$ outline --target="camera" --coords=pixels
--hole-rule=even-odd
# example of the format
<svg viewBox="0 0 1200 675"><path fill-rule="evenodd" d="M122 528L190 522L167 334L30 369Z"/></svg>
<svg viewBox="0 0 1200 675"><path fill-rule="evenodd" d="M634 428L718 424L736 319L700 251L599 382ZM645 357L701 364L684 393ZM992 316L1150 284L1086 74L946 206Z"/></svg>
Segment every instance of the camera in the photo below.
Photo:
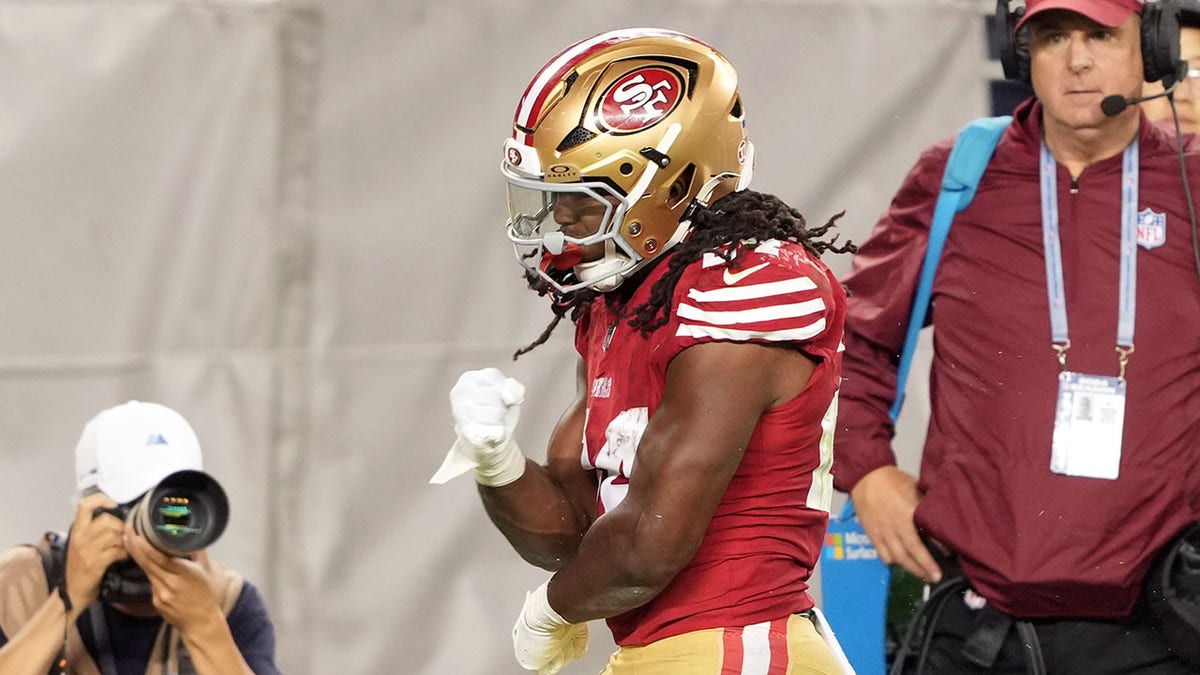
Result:
<svg viewBox="0 0 1200 675"><path fill-rule="evenodd" d="M109 513L131 524L135 532L161 552L174 557L183 557L208 546L218 539L227 525L230 507L224 490L216 480L202 471L183 470L168 475L136 501L113 508L98 508L93 513L94 517L104 513ZM149 579L131 558L113 564L106 571L100 587L100 598L110 602L136 603L150 601L151 589Z"/></svg>

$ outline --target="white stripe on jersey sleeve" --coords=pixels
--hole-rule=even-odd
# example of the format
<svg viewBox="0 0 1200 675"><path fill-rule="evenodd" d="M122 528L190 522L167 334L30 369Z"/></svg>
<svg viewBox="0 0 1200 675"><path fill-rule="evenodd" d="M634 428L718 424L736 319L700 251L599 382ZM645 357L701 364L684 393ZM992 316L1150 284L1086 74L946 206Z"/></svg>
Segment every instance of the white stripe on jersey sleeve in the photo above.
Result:
<svg viewBox="0 0 1200 675"><path fill-rule="evenodd" d="M693 288L688 291L688 298L697 302L726 302L767 297L817 289L816 283L812 279L803 276L796 278L760 284L753 284L742 286L734 286L706 291L701 291Z"/></svg>
<svg viewBox="0 0 1200 675"><path fill-rule="evenodd" d="M765 306L743 310L727 311L705 311L693 305L682 303L678 306L677 314L680 318L723 326L754 323L806 316L823 311L826 307L820 297L805 302Z"/></svg>
<svg viewBox="0 0 1200 675"><path fill-rule="evenodd" d="M802 327L783 330L769 331L740 330L681 323L676 332L677 337L707 338L737 341L747 341L753 339L760 339L770 341L803 341L808 340L822 333L826 326L825 319L821 318L815 322Z"/></svg>

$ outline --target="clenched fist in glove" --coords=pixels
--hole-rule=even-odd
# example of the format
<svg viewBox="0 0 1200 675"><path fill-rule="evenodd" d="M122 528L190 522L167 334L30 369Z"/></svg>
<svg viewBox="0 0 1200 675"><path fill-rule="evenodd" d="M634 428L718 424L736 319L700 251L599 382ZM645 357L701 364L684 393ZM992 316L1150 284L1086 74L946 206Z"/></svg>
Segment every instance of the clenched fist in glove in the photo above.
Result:
<svg viewBox="0 0 1200 675"><path fill-rule="evenodd" d="M512 437L518 422L521 404L524 400L525 388L518 380L506 377L502 372L494 368L463 372L450 392L450 402L457 438L441 467L431 479L431 483L443 483L473 468L478 483L491 487L498 487L516 481L525 471L525 458Z"/></svg>
<svg viewBox="0 0 1200 675"><path fill-rule="evenodd" d="M527 670L535 671L540 675L554 675L559 672L571 661L581 658L586 654L588 642L588 629L586 623L572 624L563 619L549 604L547 596L548 581L528 594L522 611L513 629L514 650L518 663Z"/></svg>

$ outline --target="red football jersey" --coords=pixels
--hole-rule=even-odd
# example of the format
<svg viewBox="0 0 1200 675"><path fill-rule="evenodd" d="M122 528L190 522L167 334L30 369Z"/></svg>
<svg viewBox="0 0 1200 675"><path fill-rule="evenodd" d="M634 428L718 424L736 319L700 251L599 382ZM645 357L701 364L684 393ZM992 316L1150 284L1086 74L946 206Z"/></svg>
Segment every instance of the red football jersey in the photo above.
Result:
<svg viewBox="0 0 1200 675"><path fill-rule="evenodd" d="M619 504L628 490L628 478L636 468L636 452L642 433L662 398L667 369L673 358L689 346L712 341L745 342L785 346L803 351L818 364L807 386L797 397L763 414L694 558L658 596L641 607L607 620L618 645L636 645L699 629L750 625L811 608L806 582L819 557L832 493L832 436L840 374L845 293L831 271L799 243L768 241L744 252L735 270L717 255L708 254L685 269L675 289L668 323L644 337L598 300L577 324L576 345L587 366L589 393L582 465L599 474L598 511L602 514ZM668 269L663 262L642 282L627 305L633 308L645 302L652 284ZM703 476L680 476L678 480L703 480Z"/></svg>

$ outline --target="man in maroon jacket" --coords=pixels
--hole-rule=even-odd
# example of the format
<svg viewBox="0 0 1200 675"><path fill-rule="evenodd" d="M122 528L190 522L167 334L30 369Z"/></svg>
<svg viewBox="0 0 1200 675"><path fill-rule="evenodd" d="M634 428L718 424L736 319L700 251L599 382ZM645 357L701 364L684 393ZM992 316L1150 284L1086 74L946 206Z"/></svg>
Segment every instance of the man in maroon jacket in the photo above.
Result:
<svg viewBox="0 0 1200 675"><path fill-rule="evenodd" d="M1029 0L1017 30L1035 96L1017 109L968 208L954 219L933 287L934 353L930 378L931 416L918 479L898 469L891 444L897 364L951 140L933 146L918 160L869 240L861 248L845 284L850 291L834 485L851 494L863 525L885 562L898 564L947 591L926 645L925 673L1019 673L1043 660L1048 672L1127 673L1194 672L1172 652L1140 598L1142 581L1156 554L1200 513L1200 278L1175 139L1143 118L1137 105L1108 116L1100 107L1106 97L1136 98L1143 84L1142 5L1136 0ZM1200 148L1193 142L1184 151L1192 182L1200 176Z"/></svg>

